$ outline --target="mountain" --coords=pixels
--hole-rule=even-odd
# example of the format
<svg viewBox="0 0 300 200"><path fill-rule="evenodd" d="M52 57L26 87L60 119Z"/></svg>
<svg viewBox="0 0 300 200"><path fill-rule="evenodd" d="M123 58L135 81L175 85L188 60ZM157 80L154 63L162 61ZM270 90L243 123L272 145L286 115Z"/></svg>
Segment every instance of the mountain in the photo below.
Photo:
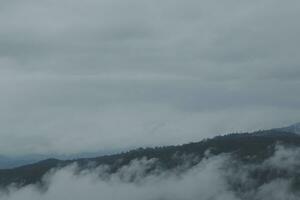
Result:
<svg viewBox="0 0 300 200"><path fill-rule="evenodd" d="M96 156L111 154L123 151L120 148L119 150L115 149L115 150L104 151L92 152L86 152L75 154L64 155L58 154L34 154L23 156L8 156L0 155L0 169L8 169L15 168L26 165L39 162L40 161L45 160L45 158L54 158L63 160L67 160L79 158L98 157Z"/></svg>
<svg viewBox="0 0 300 200"><path fill-rule="evenodd" d="M300 134L300 121L299 123L293 124L293 125L281 128L277 129L279 130L293 133Z"/></svg>
<svg viewBox="0 0 300 200"><path fill-rule="evenodd" d="M17 158L13 157L15 158L4 156L0 156L0 169L4 169L13 168L20 166L25 165L32 163L39 161L36 159L25 157L21 158Z"/></svg>
<svg viewBox="0 0 300 200"><path fill-rule="evenodd" d="M43 176L52 169L58 169L76 163L79 170L95 168L101 165L109 166L108 171L111 175L134 160L144 158L158 160L157 165L147 170L149 174L156 169L172 170L179 166L184 165L185 160L181 158L187 155L193 155L200 159L192 160L189 164L191 167L196 165L209 154L213 156L226 154L230 154L237 162L244 164L260 164L272 156L276 150L276 146L279 144L286 146L300 147L300 135L293 133L275 129L248 133L242 133L230 134L222 136L218 136L211 139L207 139L197 142L175 146L168 146L152 148L141 148L118 154L98 157L68 160L50 159L45 160L32 164L10 169L4 169L0 170L0 185L3 189L12 184L19 186L23 186L31 184L36 184L43 185ZM283 171L270 169L259 169L250 175L262 185L266 180L288 175ZM300 180L300 174L292 174L295 177Z"/></svg>

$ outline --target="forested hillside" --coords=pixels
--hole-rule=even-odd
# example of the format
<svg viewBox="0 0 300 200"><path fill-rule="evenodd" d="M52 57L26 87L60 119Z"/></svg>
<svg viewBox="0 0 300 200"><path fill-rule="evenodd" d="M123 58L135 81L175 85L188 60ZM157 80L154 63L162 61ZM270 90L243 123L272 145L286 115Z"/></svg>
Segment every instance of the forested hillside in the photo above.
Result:
<svg viewBox="0 0 300 200"><path fill-rule="evenodd" d="M157 169L172 170L181 166L192 167L198 164L204 158L208 156L223 155L229 155L236 161L242 165L262 163L273 155L277 145L291 147L300 146L300 136L294 133L289 133L284 131L274 130L268 130L251 133L228 134L224 136L220 136L210 139L206 139L202 141L176 146L168 146L152 148L141 148L118 154L98 157L72 160L67 160L49 159L33 164L12 169L0 170L0 182L2 189L12 184L19 186L31 184L38 184L43 185L43 176L52 169L59 169L75 163L78 165L78 170L90 169L98 167L103 165L108 166L108 172L112 174L117 172L118 170L127 165L134 160L147 159L147 160L154 159L158 162L146 171L150 173ZM251 175L261 184L271 179L279 177L290 176L287 172L273 169L264 169L262 170L257 170ZM293 174L294 179L298 180L298 174ZM190 156L197 159L182 159ZM299 183L295 181L295 184Z"/></svg>

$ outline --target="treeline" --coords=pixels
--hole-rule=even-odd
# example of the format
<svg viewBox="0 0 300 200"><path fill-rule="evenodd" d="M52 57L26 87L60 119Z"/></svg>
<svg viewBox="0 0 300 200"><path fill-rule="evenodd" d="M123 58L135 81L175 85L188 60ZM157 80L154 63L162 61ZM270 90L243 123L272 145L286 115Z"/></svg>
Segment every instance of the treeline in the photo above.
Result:
<svg viewBox="0 0 300 200"><path fill-rule="evenodd" d="M156 159L158 164L161 169L169 170L181 165L186 161L182 159L182 156L189 155L199 158L192 161L190 165L196 165L204 157L208 154L212 155L227 154L229 153L237 160L244 163L258 163L263 161L274 153L274 147L278 144L292 146L300 146L300 137L299 135L278 130L268 130L266 131L260 131L252 133L236 133L219 136L213 138L187 144L175 146L166 146L151 148L140 148L119 154L92 158L87 158L72 160L67 160L49 159L33 164L12 169L0 170L0 186L4 188L12 184L20 186L31 184L43 184L42 179L43 176L52 169L57 168L61 168L73 163L77 163L80 169L94 168L100 165L106 165L110 166L110 173L114 173L123 166L129 164L132 160L145 158L148 159ZM264 174L259 174L261 178L262 176L270 172L264 172Z"/></svg>

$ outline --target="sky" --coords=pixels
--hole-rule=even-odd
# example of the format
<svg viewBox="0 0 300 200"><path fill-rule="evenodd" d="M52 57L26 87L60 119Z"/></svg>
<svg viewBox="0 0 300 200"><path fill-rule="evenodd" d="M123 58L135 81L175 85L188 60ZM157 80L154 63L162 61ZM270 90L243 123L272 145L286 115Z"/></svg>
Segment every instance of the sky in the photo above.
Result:
<svg viewBox="0 0 300 200"><path fill-rule="evenodd" d="M289 125L300 121L300 95L298 91L300 80L300 50L299 1L261 0L246 1L234 0L223 1L211 0L125 0L48 0L42 1L0 0L0 150L1 154L11 156L33 154L71 154L102 151L106 152L143 146L156 146L187 143L222 134L233 132L251 131Z"/></svg>

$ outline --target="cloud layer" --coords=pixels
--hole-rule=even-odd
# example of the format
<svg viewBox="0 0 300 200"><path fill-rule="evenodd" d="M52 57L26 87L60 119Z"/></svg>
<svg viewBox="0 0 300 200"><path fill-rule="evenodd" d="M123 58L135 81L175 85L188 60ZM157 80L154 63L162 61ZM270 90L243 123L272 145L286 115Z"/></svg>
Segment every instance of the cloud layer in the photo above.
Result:
<svg viewBox="0 0 300 200"><path fill-rule="evenodd" d="M243 2L232 0L221 2L213 0L162 1L130 0L95 0L25 1L13 0L2 2L0 16L0 127L0 150L2 154L15 155L37 153L56 153L60 154L126 148L148 145L177 144L197 140L226 132L277 127L299 121L300 107L298 90L300 77L299 58L299 28L298 24L300 3L296 1L283 2L278 0L270 0Z"/></svg>
<svg viewBox="0 0 300 200"><path fill-rule="evenodd" d="M292 186L294 175L299 174L299 149L278 146L274 155L260 164L241 164L228 155L210 156L204 159L197 165L189 168L188 162L196 158L192 156L187 156L183 157L185 166L180 166L176 169L167 171L158 168L149 174L149 169L158 163L155 159L150 160L144 159L132 161L129 165L123 167L113 174L108 174L107 170L109 166L101 166L96 169L85 170L78 173L76 166L72 166L56 171L49 173L44 179L48 186L48 190L41 190L37 187L33 185L18 189L11 187L9 195L2 193L1 199L8 200L33 200L37 199L42 200L50 200L75 199L73 200L87 199L128 200L156 200L160 199L169 200L194 200L200 198L204 200L245 200L249 199L266 200L294 200L299 199L299 194L293 190ZM264 169L285 170L289 176L287 177L275 177L270 180L266 179L264 184L257 184L257 179L254 179L249 175L255 171ZM234 189L233 185L237 185L242 186L243 190L239 191Z"/></svg>

